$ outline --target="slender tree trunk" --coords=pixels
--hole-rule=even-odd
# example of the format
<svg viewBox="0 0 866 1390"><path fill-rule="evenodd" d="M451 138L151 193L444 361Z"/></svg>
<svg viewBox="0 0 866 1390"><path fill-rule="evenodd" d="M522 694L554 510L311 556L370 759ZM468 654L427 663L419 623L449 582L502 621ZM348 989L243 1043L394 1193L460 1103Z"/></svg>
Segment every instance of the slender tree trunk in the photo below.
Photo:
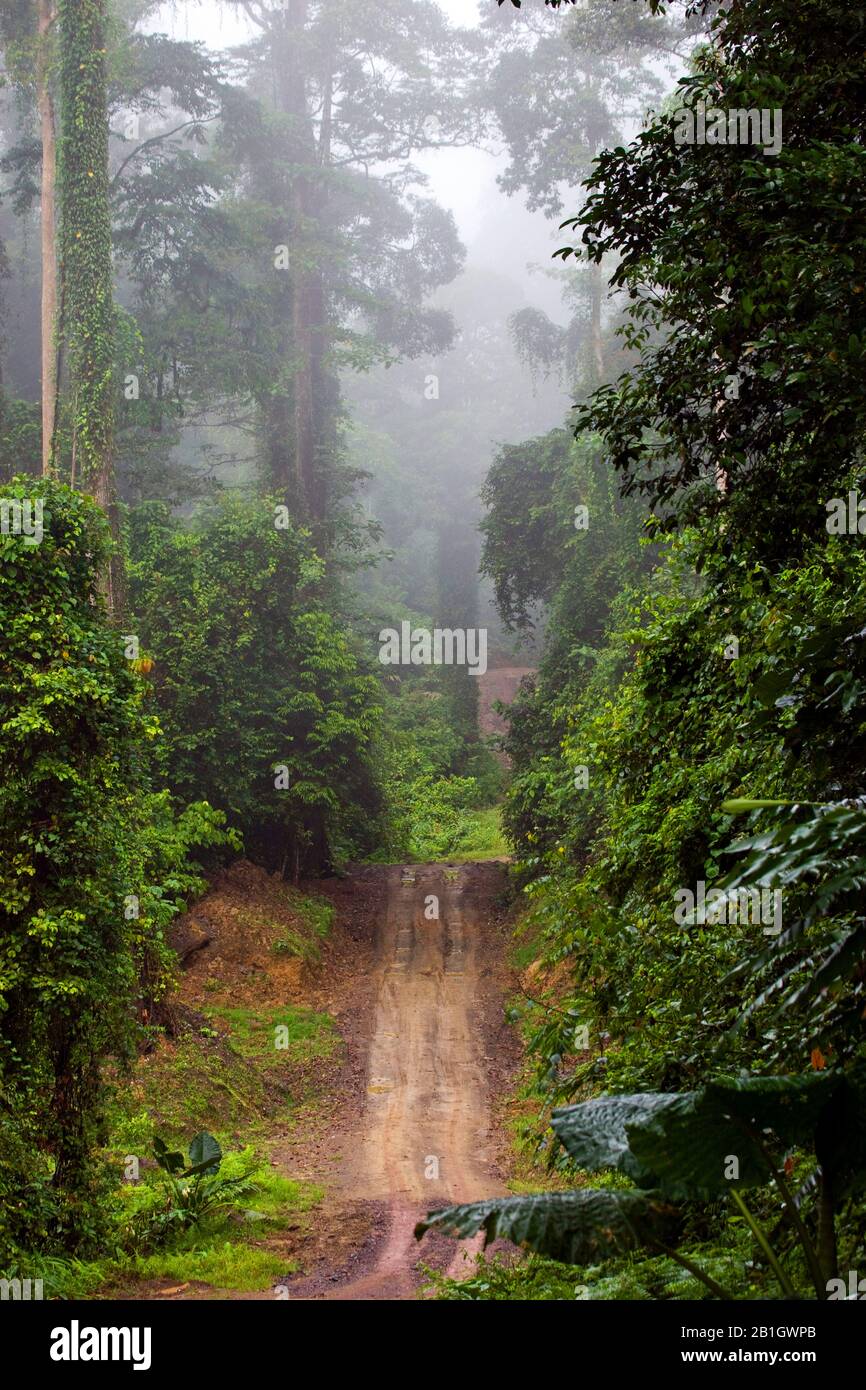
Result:
<svg viewBox="0 0 866 1390"><path fill-rule="evenodd" d="M274 49L279 71L277 97L278 107L290 120L289 157L293 167L289 175L288 208L290 221L291 333L290 351L293 362L291 404L291 450L281 448L276 432L281 424L282 409L276 400L268 412L269 437L268 448L276 485L286 489L293 513L298 519L322 524L326 509L326 491L319 457L323 440L323 346L325 303L323 276L316 262L318 254L317 228L322 215L321 194L310 176L315 167L329 164L332 91L327 83L320 141L317 148L309 112L304 66L304 43L309 7L308 0L288 0L281 43Z"/></svg>
<svg viewBox="0 0 866 1390"><path fill-rule="evenodd" d="M44 475L53 471L53 444L57 383L57 362L55 338L57 306L57 261L55 199L56 161L56 135L54 105L50 82L49 34L56 15L53 0L38 0L38 20L37 99L40 122L42 154L41 197L41 350L42 470Z"/></svg>
<svg viewBox="0 0 866 1390"><path fill-rule="evenodd" d="M602 317L601 310L604 287L603 271L601 264L593 264L591 270L592 275L590 296L591 302L591 341L592 363L596 386L603 384L605 369L604 364L602 330Z"/></svg>
<svg viewBox="0 0 866 1390"><path fill-rule="evenodd" d="M308 111L303 59L303 41L308 15L308 0L288 0L287 29L288 52L281 98L282 109L291 119L291 158L295 166L290 175L289 209L291 225L292 327L292 352L296 363L293 382L293 466L297 510L300 517L306 518L311 503L310 486L313 476L315 449L313 369L310 272L306 264L309 209L308 181L303 171L313 153Z"/></svg>
<svg viewBox="0 0 866 1390"><path fill-rule="evenodd" d="M302 516L311 511L313 500L315 461L315 419L313 315L313 288L309 271L297 265L293 275L292 320L293 348L297 361L294 377L293 402L294 468L299 503ZM292 201L292 221L298 235L304 238L303 228L307 222L306 181L296 176L293 182Z"/></svg>

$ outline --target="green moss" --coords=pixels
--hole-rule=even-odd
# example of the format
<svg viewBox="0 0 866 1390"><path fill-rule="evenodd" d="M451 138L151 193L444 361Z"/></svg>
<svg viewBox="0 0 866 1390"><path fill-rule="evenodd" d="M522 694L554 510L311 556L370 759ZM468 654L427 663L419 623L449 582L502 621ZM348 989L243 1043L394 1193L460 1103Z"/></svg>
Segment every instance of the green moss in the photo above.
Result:
<svg viewBox="0 0 866 1390"><path fill-rule="evenodd" d="M321 1185L288 1178L264 1163L256 1171L255 1176L258 1189L254 1202L255 1210L267 1219L269 1229L278 1230L283 1228L299 1215L315 1208L322 1199L325 1190ZM228 1155L223 1164L222 1171L229 1177L236 1176L232 1163L236 1155Z"/></svg>

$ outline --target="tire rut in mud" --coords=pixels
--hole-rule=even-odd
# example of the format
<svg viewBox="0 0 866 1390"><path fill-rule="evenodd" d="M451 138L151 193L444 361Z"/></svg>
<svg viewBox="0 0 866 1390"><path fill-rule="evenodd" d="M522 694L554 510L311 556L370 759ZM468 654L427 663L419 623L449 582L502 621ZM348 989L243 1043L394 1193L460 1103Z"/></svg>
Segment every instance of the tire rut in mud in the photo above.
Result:
<svg viewBox="0 0 866 1390"><path fill-rule="evenodd" d="M383 867L386 884L385 907L377 924L372 1005L363 1114L344 1138L344 1159L336 1201L347 1210L369 1212L371 1235L346 1268L319 1271L289 1285L291 1298L342 1300L408 1299L417 1295L419 1260L458 1275L478 1242L460 1244L428 1236L420 1249L412 1234L417 1220L430 1208L482 1198L504 1190L495 1160L496 1138L492 1133L488 1035L501 1031L504 981L501 935L492 928L495 901L505 884L502 864L433 865Z"/></svg>

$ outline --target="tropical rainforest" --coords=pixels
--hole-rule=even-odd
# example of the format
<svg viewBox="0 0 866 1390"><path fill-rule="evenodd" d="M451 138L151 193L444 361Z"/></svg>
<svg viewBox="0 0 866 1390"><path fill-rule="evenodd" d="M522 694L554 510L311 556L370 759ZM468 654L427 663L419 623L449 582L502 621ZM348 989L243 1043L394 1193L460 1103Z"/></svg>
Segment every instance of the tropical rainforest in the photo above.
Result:
<svg viewBox="0 0 866 1390"><path fill-rule="evenodd" d="M332 1210L320 1126L337 1125L368 988L393 923L397 953L380 982L386 1004L443 912L443 951L436 1005L408 993L366 1059L363 1127L419 1136L429 1093L465 1133L454 1153L430 1140L447 1180L367 1191L376 1165L343 1181L374 1248L372 1197L393 1200L391 1234L410 1221L401 1284L371 1255L378 1296L450 1301L822 1301L865 1296L866 1248L866 12L835 0L3 0L0 10L0 1271L6 1296L103 1299L282 1290L319 1268L303 1243ZM427 1006L488 1040L450 1071L445 1032L391 1057L381 1039L408 1036ZM238 962L261 930L272 974L226 976L239 922ZM182 950L178 933L210 920L218 943ZM495 1243L456 1268L452 1238Z"/></svg>

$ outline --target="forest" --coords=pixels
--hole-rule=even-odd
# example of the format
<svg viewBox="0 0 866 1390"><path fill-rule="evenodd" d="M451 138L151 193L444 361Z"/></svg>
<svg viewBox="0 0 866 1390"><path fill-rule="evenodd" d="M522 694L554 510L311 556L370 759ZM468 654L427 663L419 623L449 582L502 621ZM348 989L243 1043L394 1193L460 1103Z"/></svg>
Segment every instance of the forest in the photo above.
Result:
<svg viewBox="0 0 866 1390"><path fill-rule="evenodd" d="M562 1301L673 1310L669 1331L711 1327L726 1302L791 1303L814 1330L817 1304L866 1299L866 471L866 10L829 0L1 0L0 42L0 1297L109 1313L182 1301ZM112 1359L94 1328L90 1354L55 1327L52 1361Z"/></svg>

